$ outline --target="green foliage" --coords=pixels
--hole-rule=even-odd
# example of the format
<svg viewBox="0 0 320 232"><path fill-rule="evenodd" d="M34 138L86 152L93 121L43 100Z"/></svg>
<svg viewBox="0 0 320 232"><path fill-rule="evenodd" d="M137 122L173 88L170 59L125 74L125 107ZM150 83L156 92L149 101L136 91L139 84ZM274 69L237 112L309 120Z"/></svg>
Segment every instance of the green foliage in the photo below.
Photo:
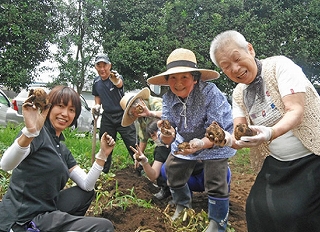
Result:
<svg viewBox="0 0 320 232"><path fill-rule="evenodd" d="M243 148L239 150L238 149L236 155L234 156L230 159L230 163L234 163L232 171L239 172L254 173L251 167L249 152L249 148Z"/></svg>
<svg viewBox="0 0 320 232"><path fill-rule="evenodd" d="M211 41L217 33L230 29L234 29L244 34L247 39L253 44L258 58L276 55L284 55L294 60L304 71L312 83L319 81L320 62L319 64L320 44L319 36L320 32L320 4L319 0L301 1L287 1L268 0L262 1L250 0L246 1L234 0L213 1L205 0L166 1L162 0L126 0L120 1L116 0L104 1L84 0L25 1L5 1L0 6L0 82L12 88L16 89L34 80L34 68L48 57L48 43L54 43L58 49L55 55L55 59L59 64L60 75L54 78L53 84L71 84L80 94L84 87L91 89L92 81L96 74L93 70L93 57L99 52L105 52L109 54L114 69L124 76L126 90L140 89L147 85L146 78L164 71L167 57L171 51L179 47L191 49L196 53L199 68L205 68L216 69L209 56L209 48ZM230 81L223 74L215 82L222 91L230 94L235 84Z"/></svg>
<svg viewBox="0 0 320 232"><path fill-rule="evenodd" d="M70 0L72 1L56 0L60 14L60 19L64 24L64 29L62 34L57 38L56 43L58 47L58 51L55 55L55 60L58 64L60 73L58 77L54 77L54 83L69 83L76 88L77 92L81 93L83 88L87 85L92 83L95 76L95 74L92 70L93 64L92 58L98 53L101 43L102 36L98 33L99 29L102 25L98 22L101 17L100 10L104 8L103 3L91 0L86 1Z"/></svg>
<svg viewBox="0 0 320 232"><path fill-rule="evenodd" d="M125 211L128 206L131 205L136 205L139 207L148 208L152 208L151 200L149 200L149 202L137 198L134 192L134 187L131 189L129 189L130 193L131 194L127 194L123 195L123 193L119 191L117 181L116 184L116 189L114 194L107 204L107 207L111 208L115 207L119 207L123 209Z"/></svg>
<svg viewBox="0 0 320 232"><path fill-rule="evenodd" d="M54 3L55 2L43 0L6 0L1 2L0 7L0 83L1 83L17 91L21 87L25 86L34 80L35 77L33 72L38 64L47 59L49 53L48 48L48 44L60 29L60 24L56 20L57 12Z"/></svg>
<svg viewBox="0 0 320 232"><path fill-rule="evenodd" d="M127 189L128 193L124 193L119 190L117 181L112 191L106 190L109 182L115 178L114 171L128 166L133 164L132 160L129 156L121 137L118 135L116 146L113 153L113 165L111 171L107 174L102 174L97 181L95 188L96 192L96 198L92 205L94 215L100 215L106 207L120 207L124 212L131 205L146 208L152 208L154 207L150 200L148 201L140 199L137 197L134 191L134 187L130 189ZM67 129L63 132L66 138L66 144L73 154L75 158L82 167L88 171L91 166L92 135L89 134L84 137L79 135L76 130ZM193 210L190 210L178 220L171 223L173 228L177 229L177 231L204 231L204 230L208 223L208 217L204 210L196 214ZM0 128L0 143L1 147L0 158L7 147L10 146L22 126L19 126L15 128ZM9 183L11 172L5 172L0 169L0 199L7 190ZM240 150L234 161L237 165L248 165L248 160L245 150ZM145 152L151 162L152 162L152 155L154 144L150 142L148 144ZM235 232L229 225L226 231L231 232ZM166 208L165 213L168 217L168 221L172 221L171 220ZM74 183L70 180L67 185L71 187ZM96 150L99 150L99 143L97 143Z"/></svg>

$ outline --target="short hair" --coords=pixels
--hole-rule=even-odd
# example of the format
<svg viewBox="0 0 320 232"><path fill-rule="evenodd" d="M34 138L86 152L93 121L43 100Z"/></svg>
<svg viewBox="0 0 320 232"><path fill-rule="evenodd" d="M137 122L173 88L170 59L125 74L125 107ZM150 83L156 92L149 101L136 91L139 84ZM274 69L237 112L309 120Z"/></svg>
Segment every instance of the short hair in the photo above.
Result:
<svg viewBox="0 0 320 232"><path fill-rule="evenodd" d="M245 49L247 52L248 50L248 43L244 36L240 33L236 31L232 30L228 30L217 35L212 41L210 47L210 57L213 63L218 67L220 67L219 66L215 57L215 55L218 50L231 43L236 43L239 47Z"/></svg>
<svg viewBox="0 0 320 232"><path fill-rule="evenodd" d="M81 112L81 101L79 95L75 90L71 88L66 86L58 85L51 90L48 96L49 104L50 102L52 106L62 104L60 103L62 102L66 107L71 99L72 104L75 108L76 114L74 119L70 126L71 126L75 125L78 118ZM49 112L48 114L48 118L51 111L51 107Z"/></svg>

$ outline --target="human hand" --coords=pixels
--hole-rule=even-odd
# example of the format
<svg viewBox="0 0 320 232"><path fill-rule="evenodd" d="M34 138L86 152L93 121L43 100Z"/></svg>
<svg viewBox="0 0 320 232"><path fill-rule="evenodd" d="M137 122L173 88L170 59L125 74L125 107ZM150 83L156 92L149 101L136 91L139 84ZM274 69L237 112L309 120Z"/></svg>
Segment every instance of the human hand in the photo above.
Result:
<svg viewBox="0 0 320 232"><path fill-rule="evenodd" d="M194 147L192 147L190 142L183 142L179 144L178 144L177 148L178 146L178 151L175 151L175 154L185 155L183 156L189 155L194 153L199 150L198 149ZM194 143L193 144L194 146Z"/></svg>
<svg viewBox="0 0 320 232"><path fill-rule="evenodd" d="M200 139L196 138L193 139L189 142L190 146L190 147L195 149L200 150L202 149L204 145L204 141Z"/></svg>
<svg viewBox="0 0 320 232"><path fill-rule="evenodd" d="M115 142L113 138L105 132L102 136L100 142L100 148L99 152L95 155L95 158L98 159L106 161L109 155L112 151L115 145Z"/></svg>
<svg viewBox="0 0 320 232"><path fill-rule="evenodd" d="M120 76L118 72L114 70L111 70L110 77L109 77L112 83L116 86L119 84L120 84L121 78L120 80Z"/></svg>
<svg viewBox="0 0 320 232"><path fill-rule="evenodd" d="M29 138L36 137L39 135L40 131L43 126L50 108L52 104L49 104L45 107L40 109L36 104L36 100L33 95L26 100L22 106L22 112L24 120L25 127L22 129L22 133Z"/></svg>
<svg viewBox="0 0 320 232"><path fill-rule="evenodd" d="M162 136L167 137L175 137L175 129L173 128L168 120L159 120L157 123L158 128L159 128L162 135Z"/></svg>
<svg viewBox="0 0 320 232"><path fill-rule="evenodd" d="M140 164L142 166L146 164L147 162L148 164L148 159L143 153L138 145L136 145L136 149L131 146L130 145L130 149L134 152L133 158L135 159L135 167L136 169L139 165Z"/></svg>
<svg viewBox="0 0 320 232"><path fill-rule="evenodd" d="M226 131L225 131L220 127L218 123L214 121L206 130L205 136L215 145L222 147L225 146L232 146L232 141L233 139L230 133Z"/></svg>
<svg viewBox="0 0 320 232"><path fill-rule="evenodd" d="M237 139L235 143L240 147L254 147L259 145L270 140L272 138L273 130L271 127L259 126L249 126L249 128L253 131L257 133L256 135L252 136L242 136L239 141Z"/></svg>
<svg viewBox="0 0 320 232"><path fill-rule="evenodd" d="M92 107L91 112L92 110L92 114L96 115L100 115L101 104L100 106L100 104L96 104Z"/></svg>

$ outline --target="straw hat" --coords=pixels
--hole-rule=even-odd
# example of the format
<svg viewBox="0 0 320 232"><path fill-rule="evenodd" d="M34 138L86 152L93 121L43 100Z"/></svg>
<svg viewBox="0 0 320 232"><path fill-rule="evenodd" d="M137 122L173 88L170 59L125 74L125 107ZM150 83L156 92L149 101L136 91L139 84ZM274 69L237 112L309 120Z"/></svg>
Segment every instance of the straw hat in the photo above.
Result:
<svg viewBox="0 0 320 232"><path fill-rule="evenodd" d="M176 73L181 73L186 72L197 71L201 72L201 79L202 81L206 81L213 80L219 78L219 73L213 70L203 69L198 69L197 67L197 63L195 54L190 50L182 48L177 48L179 49L176 49L171 53L167 59L167 71L151 77L147 79L148 84L159 85L168 85L167 81L165 78L165 76Z"/></svg>
<svg viewBox="0 0 320 232"><path fill-rule="evenodd" d="M121 100L120 99L120 104L124 112L122 119L121 125L124 127L131 125L137 118L138 117L129 117L128 112L131 106L136 99L140 98L144 99L148 99L150 95L150 91L148 87L146 87L144 88L134 96L135 95L130 95L128 94L123 96Z"/></svg>

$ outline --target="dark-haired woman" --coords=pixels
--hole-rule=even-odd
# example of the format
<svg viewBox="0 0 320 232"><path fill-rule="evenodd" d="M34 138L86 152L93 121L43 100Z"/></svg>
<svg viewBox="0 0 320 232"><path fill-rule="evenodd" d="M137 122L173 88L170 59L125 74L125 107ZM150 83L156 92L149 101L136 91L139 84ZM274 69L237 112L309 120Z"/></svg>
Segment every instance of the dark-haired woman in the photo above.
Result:
<svg viewBox="0 0 320 232"><path fill-rule="evenodd" d="M69 150L64 143L63 130L71 126L76 122L81 110L81 102L78 94L71 88L64 86L56 86L49 94L48 98L50 107L43 110L38 109L32 101L26 101L22 108L25 126L11 146L5 152L0 162L0 168L6 171L12 170L12 174L9 187L0 204L0 231L114 231L114 227L108 219L84 216L94 196L94 186L103 168L105 161L115 145L114 141L107 133L101 138L100 149L96 155L96 159L88 173L80 168ZM74 187L65 188L67 182L70 177L76 184Z"/></svg>

